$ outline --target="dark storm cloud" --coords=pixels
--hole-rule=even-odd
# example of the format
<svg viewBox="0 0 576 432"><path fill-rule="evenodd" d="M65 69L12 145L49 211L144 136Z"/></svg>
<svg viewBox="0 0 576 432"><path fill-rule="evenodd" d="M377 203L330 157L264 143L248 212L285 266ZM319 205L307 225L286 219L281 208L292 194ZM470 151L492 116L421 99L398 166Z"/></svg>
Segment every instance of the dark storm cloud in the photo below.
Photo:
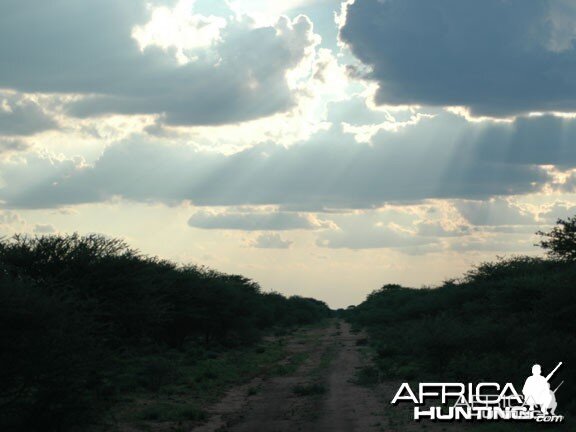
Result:
<svg viewBox="0 0 576 432"><path fill-rule="evenodd" d="M358 0L348 7L346 23L341 30L341 37L350 47L355 56L372 69L366 77L378 83L379 87L376 97L377 104L418 104L440 106L468 106L475 115L505 116L535 111L576 111L576 49L574 44L576 12L573 2L562 0Z"/></svg>
<svg viewBox="0 0 576 432"><path fill-rule="evenodd" d="M232 20L222 32L213 52L208 49L197 53L197 59L185 64L176 63L174 52L151 46L141 52L131 33L134 26L145 23L149 17L144 0L88 0L80 2L73 0L6 0L0 8L0 88L10 88L25 92L64 93L82 94L86 97L67 106L69 114L81 117L112 113L131 114L162 114L166 123L176 125L209 125L237 122L266 116L289 109L295 102L285 76L287 70L298 64L313 43L311 23L302 16L292 24L282 19L275 27L255 28L247 21Z"/></svg>
<svg viewBox="0 0 576 432"><path fill-rule="evenodd" d="M551 179L547 172L534 164L520 163L513 158L498 158L499 153L482 150L487 144L486 135L494 126L490 124L471 124L460 117L446 113L432 119L422 119L419 123L396 132L379 131L371 144L360 144L337 128L313 136L310 141L286 148L271 144L261 145L230 155L194 151L193 147L148 141L139 137L110 146L93 166L84 166L69 160L49 160L41 156L30 156L26 163L16 161L0 167L6 186L0 190L0 199L10 206L39 208L108 200L118 196L129 200L174 203L189 200L200 206L262 205L268 204L296 208L367 208L378 207L387 202L397 203L435 198L462 198L480 200L499 195L516 195L537 191ZM495 148L508 146L509 142L505 140L498 143L489 142Z"/></svg>

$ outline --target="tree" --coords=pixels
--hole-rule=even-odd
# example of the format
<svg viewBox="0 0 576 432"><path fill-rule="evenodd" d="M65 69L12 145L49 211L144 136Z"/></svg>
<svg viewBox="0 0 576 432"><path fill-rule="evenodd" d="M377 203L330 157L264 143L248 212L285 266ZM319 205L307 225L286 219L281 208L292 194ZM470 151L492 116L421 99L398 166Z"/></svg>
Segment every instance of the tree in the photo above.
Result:
<svg viewBox="0 0 576 432"><path fill-rule="evenodd" d="M549 232L538 231L536 234L540 235L542 239L539 244L542 248L546 250L549 257L565 261L576 261L576 215L565 220L563 219L558 219L554 228Z"/></svg>

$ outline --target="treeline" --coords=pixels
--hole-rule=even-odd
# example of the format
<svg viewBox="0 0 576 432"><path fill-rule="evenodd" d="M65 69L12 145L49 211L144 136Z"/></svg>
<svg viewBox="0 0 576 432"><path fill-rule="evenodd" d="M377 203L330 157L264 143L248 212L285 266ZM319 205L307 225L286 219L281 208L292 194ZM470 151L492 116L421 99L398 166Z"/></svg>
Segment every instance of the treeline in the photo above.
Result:
<svg viewBox="0 0 576 432"><path fill-rule="evenodd" d="M329 316L330 310L322 301L294 296L289 298L276 293L263 293L258 284L242 276L229 275L198 266L180 266L168 261L142 255L122 241L101 236L64 235L35 237L18 236L0 241L0 424L0 430L29 430L58 431L93 420L115 395L114 381L115 373L122 374L115 359L126 353L158 351L164 349L190 349L191 345L213 350L232 348L256 343L263 334L317 321Z"/></svg>
<svg viewBox="0 0 576 432"><path fill-rule="evenodd" d="M346 315L355 325L364 327L369 331L375 351L377 364L387 377L424 382L477 382L483 380L514 383L520 391L534 364L541 364L543 375L547 374L562 360L564 365L551 380L552 390L564 379L564 384L557 392L558 414L576 414L576 388L570 384L576 381L576 262L571 251L576 250L576 219L572 218L548 234L543 233L542 246L549 251L549 259L519 256L482 264L457 281L448 281L438 288L428 289L412 289L394 285L387 285L369 295L363 303L347 311ZM573 238L572 246L565 239ZM554 243L559 236L562 241ZM563 248L552 248L556 244Z"/></svg>

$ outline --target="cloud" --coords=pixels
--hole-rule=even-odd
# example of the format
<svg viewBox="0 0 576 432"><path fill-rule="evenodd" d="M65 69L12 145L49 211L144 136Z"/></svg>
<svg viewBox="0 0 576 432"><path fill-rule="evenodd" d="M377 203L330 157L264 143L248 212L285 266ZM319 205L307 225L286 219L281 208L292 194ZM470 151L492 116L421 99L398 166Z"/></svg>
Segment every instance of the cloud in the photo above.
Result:
<svg viewBox="0 0 576 432"><path fill-rule="evenodd" d="M537 251L533 241L527 240L525 234L521 237L511 238L507 240L499 238L473 238L461 240L452 243L450 247L453 250L459 252L497 252L520 253L528 253Z"/></svg>
<svg viewBox="0 0 576 432"><path fill-rule="evenodd" d="M14 212L8 211L0 211L0 238L3 236L9 236L13 234L23 230L26 226L26 222L21 218L19 214Z"/></svg>
<svg viewBox="0 0 576 432"><path fill-rule="evenodd" d="M259 213L249 212L231 212L217 213L205 211L200 211L192 215L188 221L188 225L195 228L210 229L242 230L247 231L270 230L276 231L305 229L306 230L323 228L329 226L324 222L317 219L310 215L284 212L263 212Z"/></svg>
<svg viewBox="0 0 576 432"><path fill-rule="evenodd" d="M74 204L82 202L96 202L104 200L104 196L98 196L98 191L88 189L79 185L70 187L66 185L65 197L58 197L56 190L60 188L65 180L77 175L82 166L81 160L75 159L58 158L44 153L30 152L11 157L0 159L0 200L5 200L7 205L12 200L21 202L14 207L40 208L55 207L54 202L67 201ZM49 193L50 196L41 197L43 192Z"/></svg>
<svg viewBox="0 0 576 432"><path fill-rule="evenodd" d="M454 204L464 218L474 225L487 226L510 225L533 225L537 223L535 215L529 212L517 205L503 198L498 198L485 201L459 201Z"/></svg>
<svg viewBox="0 0 576 432"><path fill-rule="evenodd" d="M54 227L52 225L48 224L36 224L34 228L34 233L39 234L50 234L55 232L56 231Z"/></svg>
<svg viewBox="0 0 576 432"><path fill-rule="evenodd" d="M0 136L12 136L19 135L21 136L32 135L39 132L57 128L57 123L49 116L45 113L38 103L34 101L13 93L0 92Z"/></svg>
<svg viewBox="0 0 576 432"><path fill-rule="evenodd" d="M435 221L423 221L417 225L418 231L417 231L419 236L428 237L458 237L470 234L471 230L469 226L463 225L458 225L454 227L448 227L444 226L441 222Z"/></svg>
<svg viewBox="0 0 576 432"><path fill-rule="evenodd" d="M5 225L13 225L17 224L19 225L24 223L24 222L17 213L9 211L3 211L1 212L0 213L0 224Z"/></svg>
<svg viewBox="0 0 576 432"><path fill-rule="evenodd" d="M364 249L387 248L407 248L407 249L429 245L436 243L436 240L417 236L416 234L394 225L366 224L352 224L352 223L338 230L327 231L320 234L316 243L318 246L323 247L337 249Z"/></svg>
<svg viewBox="0 0 576 432"><path fill-rule="evenodd" d="M280 2L272 2L268 0L231 0L230 3L232 8L237 11L247 13L258 12L270 16L277 16L283 13L287 12L300 6L302 6L308 3L311 3L315 0L287 0Z"/></svg>
<svg viewBox="0 0 576 432"><path fill-rule="evenodd" d="M0 138L0 155L7 153L23 151L29 147L27 143L19 139L4 138Z"/></svg>
<svg viewBox="0 0 576 432"><path fill-rule="evenodd" d="M0 165L0 170L6 186L0 190L0 198L13 207L43 208L104 201L119 197L134 201L174 203L190 201L199 206L273 205L291 208L313 208L341 209L381 207L385 203L414 202L427 199L456 198L482 200L492 197L525 194L540 190L551 178L547 171L534 164L519 163L507 157L485 157L482 148L487 143L482 134L492 126L481 124L472 124L455 114L444 113L433 118L421 119L418 123L395 132L382 130L374 136L371 143L361 144L337 127L317 133L310 140L287 147L271 144L263 144L229 155L198 151L193 146L156 141L140 136L109 146L93 165L84 165L81 160L65 160L34 154Z"/></svg>
<svg viewBox="0 0 576 432"><path fill-rule="evenodd" d="M272 26L258 27L248 17L234 15L231 10L223 7L223 18L190 12L190 2L180 2L175 6L178 13L169 14L167 22L160 22L165 39L159 38L157 20L154 14L160 7L171 8L174 2L155 2L155 7L147 8L145 0L88 0L80 3L73 0L60 0L49 5L39 0L24 0L3 5L0 19L0 88L9 88L24 92L79 94L65 105L68 115L87 117L109 114L159 114L164 123L172 125L214 125L239 122L287 111L296 105L298 95L290 87L285 75L312 54L318 40L307 17L300 16L291 21L283 17ZM211 29L200 47L187 44L187 38L197 39L207 27ZM188 14L181 19L179 13ZM170 17L181 20L172 22Z"/></svg>
<svg viewBox="0 0 576 432"><path fill-rule="evenodd" d="M576 172L573 172L567 177L565 182L559 185L559 188L561 191L571 193L576 192Z"/></svg>
<svg viewBox="0 0 576 432"><path fill-rule="evenodd" d="M523 234L525 239L526 235L532 235L535 233L536 229L535 225L531 224L529 225L513 225L479 226L474 228L474 231L479 233L496 234Z"/></svg>
<svg viewBox="0 0 576 432"><path fill-rule="evenodd" d="M438 247L437 240L425 235L419 235L418 224L422 223L425 209L419 206L403 207L391 207L375 210L356 210L352 212L331 215L331 220L336 225L333 229L320 232L316 242L317 246L335 249L361 249L398 248L407 253L416 254L426 253Z"/></svg>
<svg viewBox="0 0 576 432"><path fill-rule="evenodd" d="M287 240L283 240L279 234L275 233L263 233L256 238L256 240L251 243L251 246L255 248L268 249L288 249L294 242Z"/></svg>
<svg viewBox="0 0 576 432"><path fill-rule="evenodd" d="M349 45L354 55L370 69L363 77L378 83L378 90L375 96L377 104L398 105L467 106L473 115L508 116L531 112L576 112L576 31L573 25L576 15L576 6L568 0L487 0L475 2L464 2L456 0L363 0L350 3L345 13L345 22L340 31L341 39Z"/></svg>
<svg viewBox="0 0 576 432"><path fill-rule="evenodd" d="M565 118L549 115L541 116L519 117L511 124L494 124L483 129L478 138L477 153L479 158L491 161L499 161L517 164L524 164L555 165L562 169L576 166L576 120L572 118Z"/></svg>
<svg viewBox="0 0 576 432"><path fill-rule="evenodd" d="M555 202L553 205L549 206L546 210L541 216L544 221L549 224L554 224L559 219L565 219L576 215L576 203L566 202Z"/></svg>

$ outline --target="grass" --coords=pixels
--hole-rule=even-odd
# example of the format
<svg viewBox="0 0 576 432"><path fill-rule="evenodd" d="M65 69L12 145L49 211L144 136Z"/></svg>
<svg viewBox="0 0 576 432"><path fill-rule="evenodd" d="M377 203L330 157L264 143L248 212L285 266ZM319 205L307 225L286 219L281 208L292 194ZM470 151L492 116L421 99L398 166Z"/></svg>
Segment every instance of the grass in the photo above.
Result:
<svg viewBox="0 0 576 432"><path fill-rule="evenodd" d="M208 414L201 409L218 399L231 387L248 382L255 377L267 377L289 375L293 373L308 359L309 353L305 352L288 355L287 346L287 337L301 340L307 344L313 344L317 336L309 334L306 330L314 326L308 326L304 328L287 332L290 336L276 336L255 346L234 350L213 348L209 350L193 345L182 351L172 350L156 352L126 354L116 359L122 372L110 379L121 402L107 415L111 419L118 419L122 425L137 425L142 429L159 430L179 428L182 424L190 426L206 419ZM306 384L294 389L295 394L306 396L323 394L326 390L323 385L317 384L320 371L310 379L313 384ZM329 348L322 355L320 369L326 369L331 357ZM260 391L260 387L254 386L247 389L247 396L253 396ZM109 422L118 425L117 421L112 420Z"/></svg>
<svg viewBox="0 0 576 432"><path fill-rule="evenodd" d="M308 353L302 352L304 353L298 353L291 356L284 362L279 363L271 365L267 372L267 376L284 376L289 375L295 372L298 368L308 357Z"/></svg>
<svg viewBox="0 0 576 432"><path fill-rule="evenodd" d="M333 344L328 345L322 354L320 360L319 364L315 372L318 374L323 372L327 370L334 358L337 351L337 347L336 343L331 343Z"/></svg>
<svg viewBox="0 0 576 432"><path fill-rule="evenodd" d="M375 386L380 382L381 378L381 373L376 366L369 365L367 366L363 366L356 370L356 374L353 382L358 385L369 387Z"/></svg>
<svg viewBox="0 0 576 432"><path fill-rule="evenodd" d="M123 422L143 422L154 423L188 421L195 422L206 420L207 414L200 408L216 400L230 387L247 382L255 376L272 376L292 372L304 359L303 355L292 356L281 368L277 366L287 357L285 344L281 338L261 343L254 347L236 350L193 352L167 351L145 355L140 354L128 355L118 359L123 373L111 378L121 402L108 414L111 419L119 419ZM256 395L257 388L251 388L248 393Z"/></svg>
<svg viewBox="0 0 576 432"><path fill-rule="evenodd" d="M323 383L327 371L337 351L336 343L331 343L325 348L320 357L318 365L311 371L309 375L311 382L303 384L298 384L293 387L293 393L298 396L319 396L324 394L327 392L327 388ZM337 329L339 326L338 322Z"/></svg>

